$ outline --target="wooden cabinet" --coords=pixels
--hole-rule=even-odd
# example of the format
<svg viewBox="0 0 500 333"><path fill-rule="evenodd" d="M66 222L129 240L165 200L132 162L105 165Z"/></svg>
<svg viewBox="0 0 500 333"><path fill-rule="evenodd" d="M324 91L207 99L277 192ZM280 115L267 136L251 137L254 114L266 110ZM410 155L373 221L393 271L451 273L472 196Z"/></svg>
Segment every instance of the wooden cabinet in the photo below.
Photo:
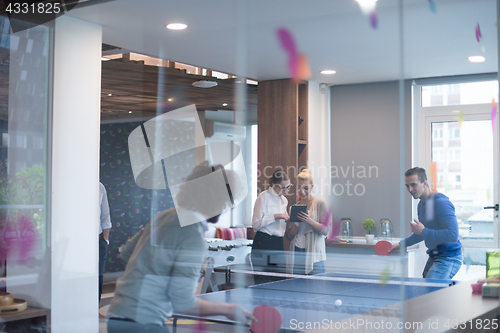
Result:
<svg viewBox="0 0 500 333"><path fill-rule="evenodd" d="M282 80L260 81L258 87L258 167L259 171L258 186L259 190L263 191L269 189L271 174L278 169L283 169L288 175L294 185L288 197L289 205L295 204L297 200L296 181L295 177L302 169L307 167L308 155L308 81L295 81L288 79Z"/></svg>

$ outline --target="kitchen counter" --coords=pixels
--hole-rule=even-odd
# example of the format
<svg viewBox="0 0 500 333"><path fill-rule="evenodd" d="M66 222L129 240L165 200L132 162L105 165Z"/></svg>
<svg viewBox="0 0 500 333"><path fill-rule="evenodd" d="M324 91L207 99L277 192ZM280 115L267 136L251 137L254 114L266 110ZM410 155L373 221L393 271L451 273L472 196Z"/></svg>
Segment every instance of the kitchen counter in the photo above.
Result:
<svg viewBox="0 0 500 333"><path fill-rule="evenodd" d="M326 240L326 248L327 260L325 264L325 268L327 272L345 273L359 273L361 266L365 273L378 275L385 270L390 272L391 276L420 277L427 258L425 251L426 249L422 242L407 248L407 252L403 257L399 254L395 254L387 256L380 256L375 253L375 244L380 240L387 240L393 244L399 243L400 238L384 239L375 238L374 244L367 244L365 237L350 237L351 243L342 243L337 240Z"/></svg>

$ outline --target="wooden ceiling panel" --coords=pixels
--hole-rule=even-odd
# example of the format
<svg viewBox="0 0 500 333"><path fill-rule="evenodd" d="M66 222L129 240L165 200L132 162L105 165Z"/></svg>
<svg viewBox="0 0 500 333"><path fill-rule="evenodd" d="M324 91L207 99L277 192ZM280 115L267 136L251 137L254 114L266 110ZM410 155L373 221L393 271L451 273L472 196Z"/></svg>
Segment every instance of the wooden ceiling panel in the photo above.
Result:
<svg viewBox="0 0 500 333"><path fill-rule="evenodd" d="M185 70L165 67L149 66L145 65L141 62L127 61L117 59L103 62L102 63L101 100L101 119L106 120L145 117L153 117L157 115L186 105L195 104L198 111L211 110L226 110L231 111L235 109L235 100L237 84L236 79L221 79L199 75L187 74ZM9 74L9 67L8 60L4 62L1 59L8 59L8 53L0 54L0 115L0 119L8 119ZM247 91L247 105L257 105L257 86L245 84ZM193 87L192 83L199 80L209 80L218 82L218 86L206 89ZM0 53L9 51L0 47ZM227 102L227 106L222 105Z"/></svg>
<svg viewBox="0 0 500 333"><path fill-rule="evenodd" d="M236 90L238 84L235 79L219 79L212 77L190 74L183 70L172 68L145 65L141 62L125 61L121 59L107 61L102 63L102 81L101 85L102 97L101 101L102 119L115 119L121 115L126 118L130 117L130 110L136 117L139 112L141 116L166 112L186 105L195 104L198 111L211 110L234 110ZM245 84L247 91L247 104L257 105L257 86ZM211 88L199 88L192 86L192 83L199 80L207 80L216 81L218 85ZM227 106L222 105L227 102Z"/></svg>

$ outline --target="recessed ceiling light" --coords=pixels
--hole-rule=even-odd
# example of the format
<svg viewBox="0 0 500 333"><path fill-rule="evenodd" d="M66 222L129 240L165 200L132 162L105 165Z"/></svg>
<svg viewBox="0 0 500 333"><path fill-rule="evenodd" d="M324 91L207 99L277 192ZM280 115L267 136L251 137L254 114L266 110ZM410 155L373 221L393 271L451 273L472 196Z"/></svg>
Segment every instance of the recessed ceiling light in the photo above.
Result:
<svg viewBox="0 0 500 333"><path fill-rule="evenodd" d="M336 71L334 70L323 70L319 73L324 74L330 75L332 74L336 74Z"/></svg>
<svg viewBox="0 0 500 333"><path fill-rule="evenodd" d="M112 96L111 92L110 94L109 92L108 96Z"/></svg>
<svg viewBox="0 0 500 333"><path fill-rule="evenodd" d="M168 101L172 101L173 99L172 98L168 98Z"/></svg>
<svg viewBox="0 0 500 333"><path fill-rule="evenodd" d="M132 113L132 111L129 111L129 113Z"/></svg>
<svg viewBox="0 0 500 333"><path fill-rule="evenodd" d="M224 106L225 106L229 105L226 103L221 104Z"/></svg>
<svg viewBox="0 0 500 333"><path fill-rule="evenodd" d="M486 59L482 56L469 56L468 59L470 62L477 63L484 62L485 60Z"/></svg>
<svg viewBox="0 0 500 333"><path fill-rule="evenodd" d="M180 23L171 23L166 25L166 28L172 30L183 30L187 28L188 26L186 24Z"/></svg>

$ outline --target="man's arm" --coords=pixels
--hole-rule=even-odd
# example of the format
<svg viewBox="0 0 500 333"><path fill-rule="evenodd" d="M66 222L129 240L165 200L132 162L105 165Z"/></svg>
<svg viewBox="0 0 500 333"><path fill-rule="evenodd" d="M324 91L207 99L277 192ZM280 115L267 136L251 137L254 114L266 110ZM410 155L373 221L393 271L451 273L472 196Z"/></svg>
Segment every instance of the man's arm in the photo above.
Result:
<svg viewBox="0 0 500 333"><path fill-rule="evenodd" d="M411 246L424 240L424 238L422 235L418 235L414 233L413 234L401 241L400 244L401 246L406 248L407 247Z"/></svg>
<svg viewBox="0 0 500 333"><path fill-rule="evenodd" d="M249 312L245 310L240 306L235 304L217 303L204 300L197 298L194 306L181 312L186 314L198 316L204 316L223 315L233 321L246 322L251 319L252 321L257 319Z"/></svg>
<svg viewBox="0 0 500 333"><path fill-rule="evenodd" d="M121 252L119 256L120 259L126 262L128 262L142 234L143 234L144 228L143 228L138 232L131 238L127 241Z"/></svg>
<svg viewBox="0 0 500 333"><path fill-rule="evenodd" d="M449 200L442 205L442 206L435 210L435 218L443 228L438 230L434 229L430 229L426 227L423 232L423 237L426 239L432 240L441 244L455 242L457 242L459 233L458 223L456 218L455 211L453 204Z"/></svg>

